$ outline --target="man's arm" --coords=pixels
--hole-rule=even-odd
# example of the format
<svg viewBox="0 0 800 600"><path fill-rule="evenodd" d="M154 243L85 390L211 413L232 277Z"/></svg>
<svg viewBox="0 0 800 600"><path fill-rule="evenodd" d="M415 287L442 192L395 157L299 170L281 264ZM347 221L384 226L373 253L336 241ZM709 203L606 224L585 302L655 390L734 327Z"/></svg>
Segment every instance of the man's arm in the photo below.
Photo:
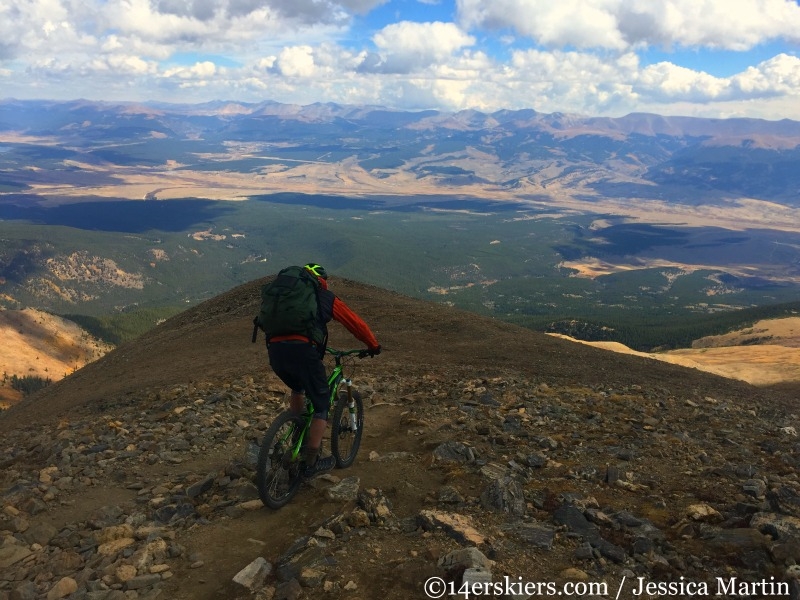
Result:
<svg viewBox="0 0 800 600"><path fill-rule="evenodd" d="M367 324L339 298L335 297L333 304L333 309L332 313L333 319L339 322L355 337L366 345L371 350L375 350L379 347L379 343Z"/></svg>

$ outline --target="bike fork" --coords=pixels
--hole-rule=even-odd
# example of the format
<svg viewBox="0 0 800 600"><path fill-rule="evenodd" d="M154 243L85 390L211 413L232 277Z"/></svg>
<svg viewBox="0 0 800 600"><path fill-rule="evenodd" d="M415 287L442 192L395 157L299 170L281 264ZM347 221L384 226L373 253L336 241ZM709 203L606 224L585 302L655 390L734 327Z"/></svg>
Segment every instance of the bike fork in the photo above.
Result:
<svg viewBox="0 0 800 600"><path fill-rule="evenodd" d="M346 386L347 392L348 403L349 421L350 428L352 432L356 432L358 427L357 422L356 408L355 401L353 396L352 387L352 379L345 379L344 382Z"/></svg>

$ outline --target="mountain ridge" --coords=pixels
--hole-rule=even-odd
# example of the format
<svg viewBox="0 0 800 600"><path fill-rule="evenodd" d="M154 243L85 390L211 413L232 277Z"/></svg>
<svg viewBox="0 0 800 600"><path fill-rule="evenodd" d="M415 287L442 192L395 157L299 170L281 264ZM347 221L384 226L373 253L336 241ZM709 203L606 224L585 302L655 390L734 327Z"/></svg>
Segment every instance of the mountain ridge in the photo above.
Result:
<svg viewBox="0 0 800 600"><path fill-rule="evenodd" d="M338 120L354 125L362 120L374 126L382 123L378 116L388 120L384 125L411 126L415 128L441 127L471 130L490 129L511 124L517 129L540 129L558 135L589 133L601 135L634 134L655 137L661 135L682 137L743 139L749 136L770 135L786 140L786 148L796 147L800 140L800 122L789 119L771 120L755 118L708 118L635 112L618 117L599 117L581 114L543 113L531 109L505 110L486 112L473 109L449 112L430 110L413 111L392 109L376 105L348 105L331 103L302 105L287 104L271 101L249 103L220 101L201 104L146 102L105 102L82 100L69 101L0 99L0 114L5 110L25 111L29 108L41 107L53 111L50 119L62 119L82 113L99 115L101 110L130 116L141 115L156 123L157 119L180 115L218 117L225 123L244 117L273 117L289 121L293 120L309 123L333 123ZM40 132L25 125L27 119L9 120L0 122L0 130ZM66 115L60 115L59 108L67 109ZM83 121L84 126L92 127L91 121Z"/></svg>
<svg viewBox="0 0 800 600"><path fill-rule="evenodd" d="M479 358L491 359L493 363L507 362L506 368L522 369L550 383L579 380L586 385L636 385L636 376L650 371L653 381L666 386L671 379L694 382L700 390L720 385L728 387L740 396L769 397L767 392L717 376L655 363L645 358L631 357L564 341L518 326L458 309L408 297L363 283L332 277L332 289L362 314L386 348L380 360L398 364L402 361L460 364ZM258 291L268 277L243 284L172 317L135 340L124 344L22 403L8 414L18 422L35 416L37 404L54 402L41 412L51 419L84 405L64 403L63 396L83 395L84 402L98 401L105 394L117 395L131 392L138 386L152 387L187 381L197 376L185 376L192 365L201 375L206 369L218 376L241 377L267 368L262 336L257 344L250 344L251 321L258 309ZM418 344L409 341L410 333L426 342ZM502 346L494 347L491 341L496 337L502 338ZM561 360L569 363L570 371L562 372ZM428 347L442 342L442 353ZM640 368L631 371L628 361L634 361ZM213 340L213 346L202 346L202 340ZM461 352L470 352L471 360L461 358ZM447 325L453 323L454 331L448 336ZM5 419L0 419L1 430Z"/></svg>

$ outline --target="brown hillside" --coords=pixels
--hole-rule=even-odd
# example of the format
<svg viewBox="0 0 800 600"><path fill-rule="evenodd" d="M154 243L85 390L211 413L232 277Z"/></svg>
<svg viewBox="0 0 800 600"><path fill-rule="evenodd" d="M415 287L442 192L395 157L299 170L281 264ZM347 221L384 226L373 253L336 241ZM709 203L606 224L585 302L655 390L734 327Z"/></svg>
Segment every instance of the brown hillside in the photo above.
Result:
<svg viewBox="0 0 800 600"><path fill-rule="evenodd" d="M0 310L0 338L4 342L0 346L0 367L5 377L15 375L21 377L31 376L56 381L109 351L111 346L96 339L73 322L37 309L28 308L21 310ZM6 400L13 405L20 397L6 382L0 389L0 406Z"/></svg>
<svg viewBox="0 0 800 600"><path fill-rule="evenodd" d="M372 368L387 373L424 373L427 365L471 367L478 373L514 370L545 383L613 387L643 384L662 387L674 393L700 398L718 392L721 386L728 394L755 401L757 397L769 397L755 388L696 371L575 344L489 318L483 318L451 307L420 301L361 283L332 277L331 288L369 323L386 351ZM265 280L258 280L237 287L168 320L134 342L128 343L28 400L0 420L0 428L66 416L77 410L96 412L107 400L148 389L215 378L259 377L268 371L262 335L257 344L251 344L252 319L258 309L259 289ZM335 322L331 328L331 345L347 346L356 342Z"/></svg>
<svg viewBox="0 0 800 600"><path fill-rule="evenodd" d="M575 344L440 305L419 301L351 281L332 279L332 289L368 321L386 350L379 357L356 362L353 377L366 405L364 435L355 464L305 483L291 503L276 512L263 507L254 486L254 455L267 427L285 406L284 388L268 370L263 343L249 344L261 281L250 282L177 316L0 415L0 598L122 600L280 600L317 597L344 600L425 598L424 583L434 576L458 586L464 581L531 582L555 586L532 594L493 595L522 598L556 595L570 583L598 584L593 597L631 597L637 580L705 583L713 596L724 577L724 595L734 597L729 585L778 582L799 593L793 565L800 563L800 491L796 388L766 389L677 366ZM332 346L349 347L355 342L339 327L332 329ZM764 588L735 588L741 596L765 597Z"/></svg>

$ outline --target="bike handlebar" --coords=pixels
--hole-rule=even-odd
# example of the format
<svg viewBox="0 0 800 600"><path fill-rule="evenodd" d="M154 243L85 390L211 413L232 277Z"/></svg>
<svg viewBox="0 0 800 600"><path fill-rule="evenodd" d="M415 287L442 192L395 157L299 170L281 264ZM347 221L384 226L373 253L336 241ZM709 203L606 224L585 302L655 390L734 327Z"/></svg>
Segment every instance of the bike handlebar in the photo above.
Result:
<svg viewBox="0 0 800 600"><path fill-rule="evenodd" d="M369 350L361 348L360 349L340 350L328 347L325 352L338 358L355 355L359 358L363 359L369 356L374 356L374 354Z"/></svg>

